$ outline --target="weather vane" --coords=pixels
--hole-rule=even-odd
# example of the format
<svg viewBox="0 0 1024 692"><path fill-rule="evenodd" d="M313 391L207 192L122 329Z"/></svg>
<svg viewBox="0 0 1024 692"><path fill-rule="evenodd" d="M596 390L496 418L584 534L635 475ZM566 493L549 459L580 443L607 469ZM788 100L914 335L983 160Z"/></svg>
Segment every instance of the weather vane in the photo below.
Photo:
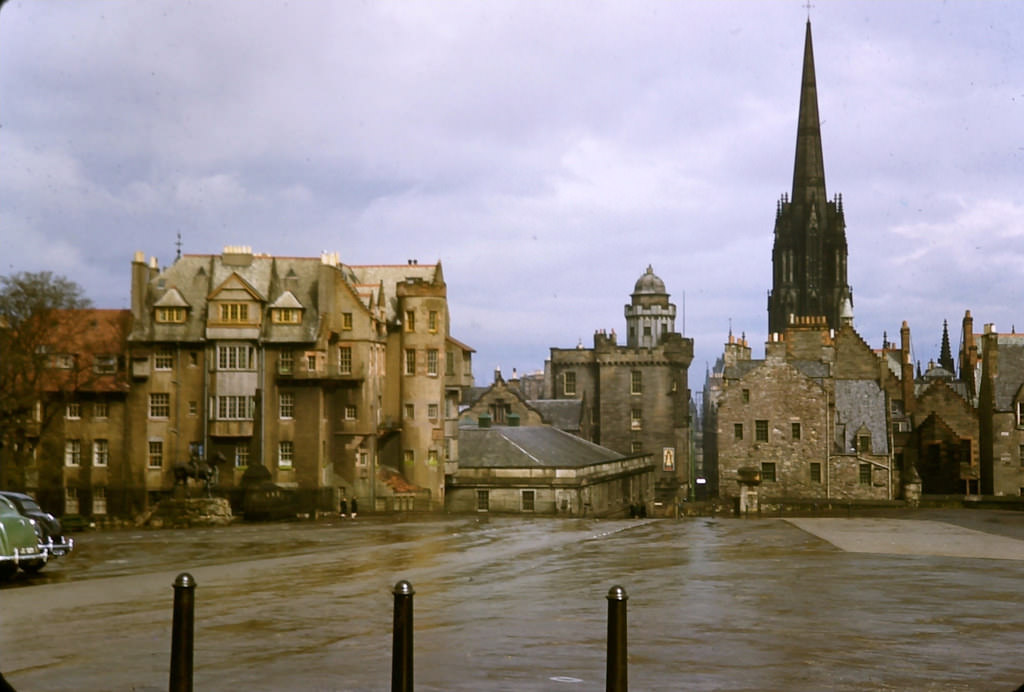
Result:
<svg viewBox="0 0 1024 692"><path fill-rule="evenodd" d="M815 6L809 1L811 0L807 0L804 4L803 6L806 8L807 12L807 18L809 22L810 16L810 10Z"/></svg>

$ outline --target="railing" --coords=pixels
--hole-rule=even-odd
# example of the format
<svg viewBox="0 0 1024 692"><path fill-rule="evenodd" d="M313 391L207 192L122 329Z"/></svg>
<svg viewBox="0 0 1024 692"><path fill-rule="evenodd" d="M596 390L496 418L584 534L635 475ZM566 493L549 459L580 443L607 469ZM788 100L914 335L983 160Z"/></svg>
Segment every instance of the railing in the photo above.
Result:
<svg viewBox="0 0 1024 692"><path fill-rule="evenodd" d="M189 573L181 573L174 582L174 598L172 624L172 640L169 685L170 692L193 692L194 613L196 581ZM413 692L414 666L413 629L413 596L415 592L410 582L401 579L393 588L394 604L392 673L391 692ZM627 661L627 594L621 586L616 585L610 589L606 598L608 602L608 613L606 679L606 692L628 692Z"/></svg>

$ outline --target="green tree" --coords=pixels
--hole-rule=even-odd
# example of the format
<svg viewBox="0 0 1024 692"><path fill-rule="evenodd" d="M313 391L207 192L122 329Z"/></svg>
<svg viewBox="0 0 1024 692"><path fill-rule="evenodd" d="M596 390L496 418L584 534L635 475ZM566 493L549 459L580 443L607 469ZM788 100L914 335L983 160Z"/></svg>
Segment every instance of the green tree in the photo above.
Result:
<svg viewBox="0 0 1024 692"><path fill-rule="evenodd" d="M45 272L22 272L0 277L0 488L24 489L26 482L26 474L41 436L63 410L70 395L89 381L92 363L76 354L75 345L81 344L89 326L84 310L91 306L79 285L63 277Z"/></svg>

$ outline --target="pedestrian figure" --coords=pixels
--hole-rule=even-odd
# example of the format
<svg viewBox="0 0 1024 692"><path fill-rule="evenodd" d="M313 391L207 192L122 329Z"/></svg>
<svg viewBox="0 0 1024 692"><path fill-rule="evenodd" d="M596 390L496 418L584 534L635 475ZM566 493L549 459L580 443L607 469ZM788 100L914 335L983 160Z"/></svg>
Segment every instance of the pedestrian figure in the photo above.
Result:
<svg viewBox="0 0 1024 692"><path fill-rule="evenodd" d="M343 495L340 501L340 518L346 518L348 511L348 505L346 497Z"/></svg>
<svg viewBox="0 0 1024 692"><path fill-rule="evenodd" d="M357 500L354 496L351 502L351 518L354 520L357 514Z"/></svg>

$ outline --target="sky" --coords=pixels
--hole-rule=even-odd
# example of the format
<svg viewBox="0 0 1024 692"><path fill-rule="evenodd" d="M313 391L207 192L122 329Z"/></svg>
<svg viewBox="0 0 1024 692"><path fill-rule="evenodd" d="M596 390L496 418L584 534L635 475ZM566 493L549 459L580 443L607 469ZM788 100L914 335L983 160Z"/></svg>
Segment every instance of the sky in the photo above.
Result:
<svg viewBox="0 0 1024 692"><path fill-rule="evenodd" d="M592 346L594 331L614 329L625 340L624 310L637 279L652 265L678 308L676 329L695 341L689 387L697 392L732 329L763 358L776 202L791 189L805 24L812 24L827 194L843 194L856 330L875 349L910 323L915 360L937 359L944 319L955 350L964 311L1006 333L1024 323L1024 7L1021 2L859 2L624 0L369 2L8 0L0 11L0 274L48 270L78 282L97 308L130 307L130 262L136 250L172 264L180 235L183 254L217 254L230 244L273 255L312 256L335 251L346 265L443 262L454 337L473 347L476 384L489 384L497 367L506 376L540 370L552 347Z"/></svg>

